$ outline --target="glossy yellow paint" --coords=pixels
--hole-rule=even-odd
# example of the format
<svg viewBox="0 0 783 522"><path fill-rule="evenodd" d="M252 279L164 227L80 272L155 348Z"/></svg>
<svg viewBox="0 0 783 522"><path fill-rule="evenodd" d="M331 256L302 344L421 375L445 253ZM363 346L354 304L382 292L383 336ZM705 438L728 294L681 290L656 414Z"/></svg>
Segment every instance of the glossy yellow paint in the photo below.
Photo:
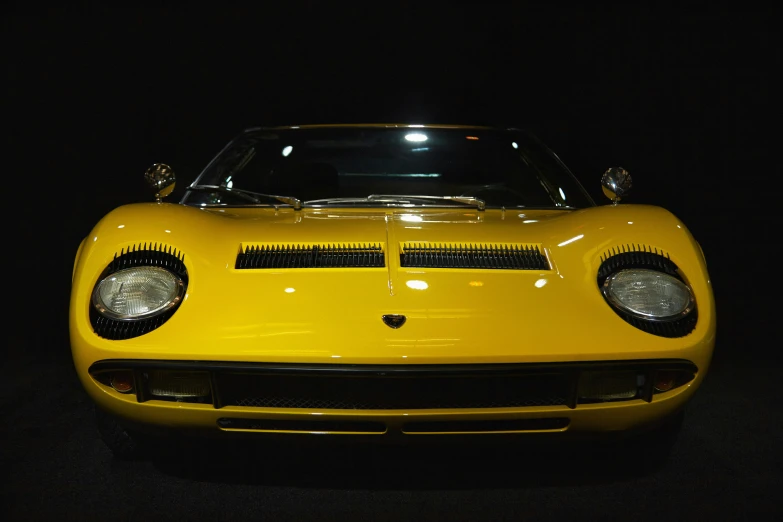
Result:
<svg viewBox="0 0 783 522"><path fill-rule="evenodd" d="M128 205L117 209L100 221L80 248L74 272L70 318L72 350L77 371L90 395L104 406L128 418L145 417L154 422L215 427L215 413L195 405L127 402L91 379L86 370L94 362L106 359L212 360L256 362L390 364L522 363L673 358L691 360L700 369L696 380L683 389L657 397L652 404L625 403L569 410L572 426L597 427L604 421L611 430L679 407L699 385L709 365L715 340L714 299L703 253L683 223L663 208L641 205L604 206L574 211L537 210L413 209L346 209L200 208L152 203ZM190 281L182 306L164 326L141 337L119 341L105 340L94 334L88 318L90 295L101 272L121 249L145 243L166 244L184 253ZM692 288L699 310L699 320L693 333L673 340L639 331L614 314L597 289L596 274L604 253L628 244L648 246L668 254L679 267ZM538 244L552 265L548 271L402 268L399 263L400 245L408 242ZM233 266L242 244L285 244L340 243L381 243L387 266L381 268L237 270ZM512 411L458 412L468 417L500 414L520 419L533 413L563 414L557 407L538 412L526 408ZM409 319L401 329L390 329L380 320L383 314L404 314ZM301 411L264 412L249 408L245 416L304 415ZM331 413L336 417L370 416L374 413ZM455 415L447 410L416 415ZM404 413L380 413L387 419Z"/></svg>

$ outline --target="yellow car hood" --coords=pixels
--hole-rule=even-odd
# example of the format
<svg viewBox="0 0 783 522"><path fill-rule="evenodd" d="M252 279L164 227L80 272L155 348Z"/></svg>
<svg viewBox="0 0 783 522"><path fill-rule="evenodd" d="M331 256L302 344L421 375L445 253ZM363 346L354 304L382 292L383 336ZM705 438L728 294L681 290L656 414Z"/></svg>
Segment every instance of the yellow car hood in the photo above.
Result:
<svg viewBox="0 0 783 522"><path fill-rule="evenodd" d="M108 214L85 240L77 255L72 296L71 327L81 330L95 348L106 353L143 358L325 363L535 362L637 358L664 350L681 358L713 341L715 326L713 297L702 252L686 228L672 213L658 207L639 205L604 206L574 211L539 210L411 209L340 209L202 208L152 203L123 206ZM140 337L118 341L102 339L93 333L88 318L90 295L99 276L116 253L145 245L169 246L183 254L189 277L187 296L178 310L162 327ZM693 290L700 315L695 331L682 338L662 338L638 330L624 321L606 304L596 284L597 272L603 256L621 249L662 251L676 263ZM418 242L445 245L537 245L550 263L550 269L525 270L400 267L400 245ZM236 257L245 246L326 245L376 244L383 248L386 266L374 268L235 269ZM381 320L384 314L402 314L408 319L400 328L390 328Z"/></svg>

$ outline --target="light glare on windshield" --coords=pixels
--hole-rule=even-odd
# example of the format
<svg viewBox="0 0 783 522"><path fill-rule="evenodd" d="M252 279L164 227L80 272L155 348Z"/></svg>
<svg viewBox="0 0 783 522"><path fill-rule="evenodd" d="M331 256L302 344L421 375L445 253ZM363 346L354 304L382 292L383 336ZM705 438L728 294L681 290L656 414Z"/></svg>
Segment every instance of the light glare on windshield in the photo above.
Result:
<svg viewBox="0 0 783 522"><path fill-rule="evenodd" d="M357 126L325 126L314 128L277 128L249 130L239 136L213 160L183 197L182 203L234 206L276 206L282 203L300 207L296 202L316 202L323 206L377 206L379 202L368 197L374 194L413 195L419 198L409 203L387 200L386 205L449 206L466 201L480 201L488 208L553 208L581 208L595 205L561 161L532 136L522 131L481 127L395 126Z"/></svg>

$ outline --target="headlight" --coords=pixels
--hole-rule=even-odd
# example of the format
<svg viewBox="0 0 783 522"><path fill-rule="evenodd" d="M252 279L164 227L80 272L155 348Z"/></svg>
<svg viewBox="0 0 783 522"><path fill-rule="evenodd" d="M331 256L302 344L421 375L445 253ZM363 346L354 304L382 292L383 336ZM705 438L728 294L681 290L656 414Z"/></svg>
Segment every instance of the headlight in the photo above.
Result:
<svg viewBox="0 0 783 522"><path fill-rule="evenodd" d="M627 269L616 272L605 279L602 289L603 294L610 303L619 309L641 319L663 321L674 320L682 317L690 312L694 305L693 295L688 287L681 281L675 277L659 271L646 269Z"/></svg>
<svg viewBox="0 0 783 522"><path fill-rule="evenodd" d="M97 284L93 293L92 302L95 308L101 315L117 320L130 321L152 317L162 313L177 305L182 298L185 286L181 278L168 270L152 266L141 266L117 271L107 276Z"/></svg>

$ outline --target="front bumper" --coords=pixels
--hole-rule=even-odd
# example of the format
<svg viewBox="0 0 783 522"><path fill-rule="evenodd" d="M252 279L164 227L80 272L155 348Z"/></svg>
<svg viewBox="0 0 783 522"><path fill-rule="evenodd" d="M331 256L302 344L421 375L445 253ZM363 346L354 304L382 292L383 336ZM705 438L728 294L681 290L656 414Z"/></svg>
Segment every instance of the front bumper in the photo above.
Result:
<svg viewBox="0 0 783 522"><path fill-rule="evenodd" d="M372 366L364 365L280 365L213 362L129 360L106 360L97 362L80 375L87 391L99 407L116 416L126 425L148 432L181 431L205 435L254 434L322 434L359 436L381 440L422 439L429 435L462 435L527 433L552 434L600 434L631 432L652 426L678 412L692 396L705 374L687 360L662 360L610 361L550 364ZM175 402L157 399L146 391L145 379L150 369L173 371L199 371L209 376L211 394L206 403ZM634 371L640 376L635 398L590 403L579 397L578 386L581 376L594 371ZM275 379L276 386L301 391L296 401L279 402L239 397L229 383L254 381ZM655 392L653 385L655 373L662 369L678 369L693 372L691 380L667 392ZM133 393L123 395L107 385L101 374L113 370L132 371L136 385ZM357 395L356 401L346 405L345 397ZM307 392L319 394L308 401ZM442 397L449 397L452 402L445 404Z"/></svg>

